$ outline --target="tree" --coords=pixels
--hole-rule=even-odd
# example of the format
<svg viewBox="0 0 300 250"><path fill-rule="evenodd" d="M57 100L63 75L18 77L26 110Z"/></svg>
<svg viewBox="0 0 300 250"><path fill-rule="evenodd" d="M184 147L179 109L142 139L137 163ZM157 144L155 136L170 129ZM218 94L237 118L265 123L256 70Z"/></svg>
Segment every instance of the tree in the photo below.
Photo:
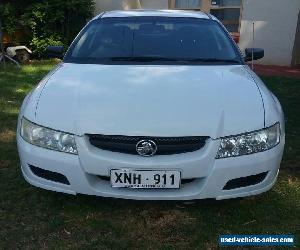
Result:
<svg viewBox="0 0 300 250"><path fill-rule="evenodd" d="M4 31L11 34L18 29L22 29L26 41L31 47L36 55L40 57L43 53L47 45L56 45L61 44L68 45L74 38L87 21L94 13L94 0L46 0L42 1L34 0L22 0L22 6L19 0L2 0L2 4L0 6L0 17L3 16Z"/></svg>

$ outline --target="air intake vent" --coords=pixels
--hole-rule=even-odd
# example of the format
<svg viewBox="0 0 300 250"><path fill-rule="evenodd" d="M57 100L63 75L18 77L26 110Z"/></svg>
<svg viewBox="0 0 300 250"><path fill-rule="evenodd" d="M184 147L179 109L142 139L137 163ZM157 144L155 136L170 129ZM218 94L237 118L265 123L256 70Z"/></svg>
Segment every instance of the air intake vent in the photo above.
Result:
<svg viewBox="0 0 300 250"><path fill-rule="evenodd" d="M245 187L258 184L262 182L265 178L268 172L264 172L256 175L252 175L250 176L233 179L227 182L228 183L224 186L223 190L229 190L237 188Z"/></svg>
<svg viewBox="0 0 300 250"><path fill-rule="evenodd" d="M46 170L36 167L32 165L29 165L30 168L33 173L34 174L39 177L44 179L60 183L68 185L70 184L67 178L63 175L59 173Z"/></svg>

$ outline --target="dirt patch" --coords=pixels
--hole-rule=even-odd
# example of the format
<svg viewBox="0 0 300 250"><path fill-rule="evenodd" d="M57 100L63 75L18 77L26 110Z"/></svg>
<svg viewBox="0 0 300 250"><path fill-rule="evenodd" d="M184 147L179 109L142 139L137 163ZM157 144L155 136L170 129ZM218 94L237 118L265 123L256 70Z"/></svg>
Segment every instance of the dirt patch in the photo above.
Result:
<svg viewBox="0 0 300 250"><path fill-rule="evenodd" d="M5 168L6 168L10 165L10 161L8 160L0 160L0 169Z"/></svg>
<svg viewBox="0 0 300 250"><path fill-rule="evenodd" d="M16 135L15 131L7 129L5 130L0 132L0 142L11 142L15 140L15 135Z"/></svg>
<svg viewBox="0 0 300 250"><path fill-rule="evenodd" d="M280 66L272 65L254 65L254 70L258 75L269 76L278 76L291 77L295 78L300 79L300 70L299 68L291 67Z"/></svg>

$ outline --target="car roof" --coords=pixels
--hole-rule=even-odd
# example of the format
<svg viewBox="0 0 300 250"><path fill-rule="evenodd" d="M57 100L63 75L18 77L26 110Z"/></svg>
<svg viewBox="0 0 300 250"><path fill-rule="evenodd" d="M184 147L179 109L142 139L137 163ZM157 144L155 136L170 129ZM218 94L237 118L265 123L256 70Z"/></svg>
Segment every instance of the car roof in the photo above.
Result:
<svg viewBox="0 0 300 250"><path fill-rule="evenodd" d="M152 10L146 9L148 10L142 9L136 9L132 10L117 10L105 12L100 14L93 19L112 17L130 17L145 16L166 17L187 17L203 19L212 19L216 20L216 18L209 14L207 14L201 11L196 11L176 10L168 10L170 9L164 10Z"/></svg>

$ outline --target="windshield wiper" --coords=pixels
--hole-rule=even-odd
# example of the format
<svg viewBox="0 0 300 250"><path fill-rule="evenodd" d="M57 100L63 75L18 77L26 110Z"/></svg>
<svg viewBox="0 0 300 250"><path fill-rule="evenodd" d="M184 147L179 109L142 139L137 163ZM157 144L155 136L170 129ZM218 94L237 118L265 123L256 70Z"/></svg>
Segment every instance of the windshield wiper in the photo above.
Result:
<svg viewBox="0 0 300 250"><path fill-rule="evenodd" d="M236 59L229 59L209 58L170 58L164 57L146 56L136 56L132 57L116 57L106 58L113 61L130 61L143 62L162 61L182 62L188 63L189 62L213 62L220 63L240 63L240 61Z"/></svg>
<svg viewBox="0 0 300 250"><path fill-rule="evenodd" d="M142 62L159 61L177 61L177 59L162 57L155 57L149 56L141 57L143 56L138 56L136 57L114 57L108 58L109 60L116 61L133 61Z"/></svg>
<svg viewBox="0 0 300 250"><path fill-rule="evenodd" d="M240 63L240 61L236 59L230 59L214 58L190 58L185 60L188 60L186 61L197 62L208 62L225 63Z"/></svg>

